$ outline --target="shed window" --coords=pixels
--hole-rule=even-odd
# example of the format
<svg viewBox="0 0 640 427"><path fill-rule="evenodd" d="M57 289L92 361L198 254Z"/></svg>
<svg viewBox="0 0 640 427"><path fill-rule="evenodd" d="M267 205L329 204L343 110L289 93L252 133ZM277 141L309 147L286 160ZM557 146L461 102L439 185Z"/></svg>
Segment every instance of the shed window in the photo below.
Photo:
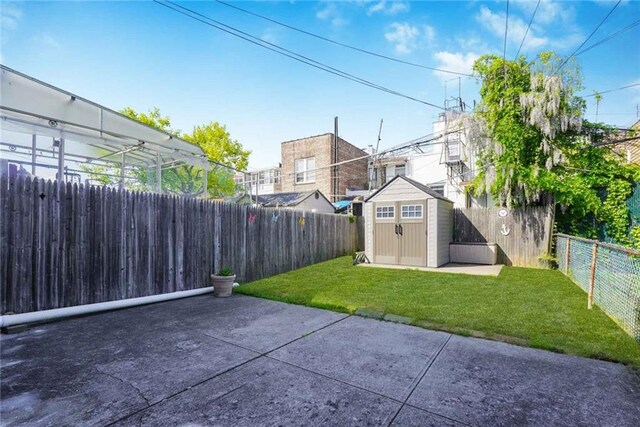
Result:
<svg viewBox="0 0 640 427"><path fill-rule="evenodd" d="M315 157L309 157L311 158L295 159L295 183L310 183L315 181Z"/></svg>
<svg viewBox="0 0 640 427"><path fill-rule="evenodd" d="M423 206L421 205L402 205L401 210L401 217L404 218L421 218L423 217L422 210Z"/></svg>
<svg viewBox="0 0 640 427"><path fill-rule="evenodd" d="M394 210L395 210L393 206L383 206L381 207L376 207L376 218L394 218Z"/></svg>

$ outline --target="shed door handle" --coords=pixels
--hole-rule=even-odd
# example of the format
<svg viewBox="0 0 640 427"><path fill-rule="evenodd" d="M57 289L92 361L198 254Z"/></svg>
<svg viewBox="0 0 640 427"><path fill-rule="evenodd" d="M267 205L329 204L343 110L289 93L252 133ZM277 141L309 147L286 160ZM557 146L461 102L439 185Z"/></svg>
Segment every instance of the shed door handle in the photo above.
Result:
<svg viewBox="0 0 640 427"><path fill-rule="evenodd" d="M395 224L395 234L398 235L399 233L398 224Z"/></svg>
<svg viewBox="0 0 640 427"><path fill-rule="evenodd" d="M398 225L400 237L401 236L403 235L403 229L401 225Z"/></svg>

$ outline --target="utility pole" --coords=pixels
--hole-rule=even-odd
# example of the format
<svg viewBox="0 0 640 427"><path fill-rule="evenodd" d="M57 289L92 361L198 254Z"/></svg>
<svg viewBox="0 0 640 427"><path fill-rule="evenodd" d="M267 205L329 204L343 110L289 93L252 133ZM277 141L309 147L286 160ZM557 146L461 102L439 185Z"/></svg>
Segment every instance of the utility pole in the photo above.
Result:
<svg viewBox="0 0 640 427"><path fill-rule="evenodd" d="M371 166L371 170L369 172L369 194L371 194L372 188L372 182L375 174L375 184L376 188L378 187L379 179L378 173L375 162L377 158L377 154L379 150L379 146L381 139L381 132L383 124L383 118L380 121L379 129L376 146L375 150L372 154L371 163L370 161Z"/></svg>
<svg viewBox="0 0 640 427"><path fill-rule="evenodd" d="M333 201L336 202L339 200L339 166L337 165L338 161L338 119L337 115L334 119L334 149L333 158L334 156L333 162L335 165L333 168L333 173L334 177L333 182L333 195L334 193Z"/></svg>

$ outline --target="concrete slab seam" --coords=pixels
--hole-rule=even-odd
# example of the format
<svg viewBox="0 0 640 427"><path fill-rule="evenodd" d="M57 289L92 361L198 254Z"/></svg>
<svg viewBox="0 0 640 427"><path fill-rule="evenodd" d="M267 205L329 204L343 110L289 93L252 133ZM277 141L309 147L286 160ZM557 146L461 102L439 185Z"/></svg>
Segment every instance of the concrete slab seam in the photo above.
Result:
<svg viewBox="0 0 640 427"><path fill-rule="evenodd" d="M264 353L257 352L254 350L250 350L236 344L229 343L216 337L209 337L231 345L233 345L258 354L254 357L221 372L216 374L173 394L164 398L145 407L131 413L123 416L112 422L107 424L107 426L111 426L119 422L136 415L148 409L173 398L178 395L190 389L198 386L227 373L233 370L241 367L262 357L266 357L268 353L278 350L283 347L321 330L333 325L349 317L348 315L339 319L313 331L308 334L304 335L282 345L274 349Z"/></svg>
<svg viewBox="0 0 640 427"><path fill-rule="evenodd" d="M110 426L114 425L119 422L136 415L144 411L157 405L173 398L178 395L183 393L206 382L216 378L229 372L233 370L241 367L264 356L261 354L259 354L254 357L247 360L235 366L229 368L223 371L192 385L191 385L184 389L174 393L166 397L143 408L121 417L113 422L106 424L106 426Z"/></svg>
<svg viewBox="0 0 640 427"><path fill-rule="evenodd" d="M326 379L337 382L341 384L356 388L358 389L398 403L402 404L403 401L380 393L375 391L370 390L361 386L347 382L313 370L290 362L278 359L268 355L265 355L265 357L271 360L288 365L295 368L300 369L311 374L320 376Z"/></svg>
<svg viewBox="0 0 640 427"><path fill-rule="evenodd" d="M262 355L266 356L270 353L274 352L288 345L298 341L311 335L315 333L325 329L338 323L350 317L350 315L346 315L346 316L310 332L292 340L273 349L266 352L262 353Z"/></svg>
<svg viewBox="0 0 640 427"><path fill-rule="evenodd" d="M241 348L248 351L262 355L266 354L265 353L259 350L251 348L232 342L226 340L216 336L208 334L208 333L200 331L192 331L194 332L203 335L207 337L227 344Z"/></svg>
<svg viewBox="0 0 640 427"><path fill-rule="evenodd" d="M430 368L446 346L452 338L453 334L449 334L448 338L446 340L436 353L429 363L427 365L414 383L410 391L407 396L404 400L401 406L391 420L388 425L389 426L393 423L395 419L401 411L406 405L406 403L409 399ZM450 418L438 414L434 414L448 419ZM453 420L451 421L460 422L457 420Z"/></svg>

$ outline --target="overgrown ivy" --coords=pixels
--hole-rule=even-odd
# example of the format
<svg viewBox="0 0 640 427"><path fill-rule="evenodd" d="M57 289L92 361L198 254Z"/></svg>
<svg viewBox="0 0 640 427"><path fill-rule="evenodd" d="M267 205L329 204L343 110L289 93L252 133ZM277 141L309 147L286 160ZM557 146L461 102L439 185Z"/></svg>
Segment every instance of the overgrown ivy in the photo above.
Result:
<svg viewBox="0 0 640 427"><path fill-rule="evenodd" d="M603 230L615 243L640 247L640 226L632 228L627 201L633 192L633 183L640 181L640 166L627 164L611 147L598 145L611 137L616 130L604 124L586 122L582 117L586 104L584 100L576 95L582 88L580 71L577 63L569 61L560 73L555 72L564 59L548 51L529 63L522 56L514 61L504 60L499 56L485 55L475 62L474 69L482 84L480 91L482 99L466 127L468 138L477 156L477 175L469 190L477 194L488 193L501 205L510 207L553 204L558 206L556 221L559 230L590 238L601 238Z"/></svg>

